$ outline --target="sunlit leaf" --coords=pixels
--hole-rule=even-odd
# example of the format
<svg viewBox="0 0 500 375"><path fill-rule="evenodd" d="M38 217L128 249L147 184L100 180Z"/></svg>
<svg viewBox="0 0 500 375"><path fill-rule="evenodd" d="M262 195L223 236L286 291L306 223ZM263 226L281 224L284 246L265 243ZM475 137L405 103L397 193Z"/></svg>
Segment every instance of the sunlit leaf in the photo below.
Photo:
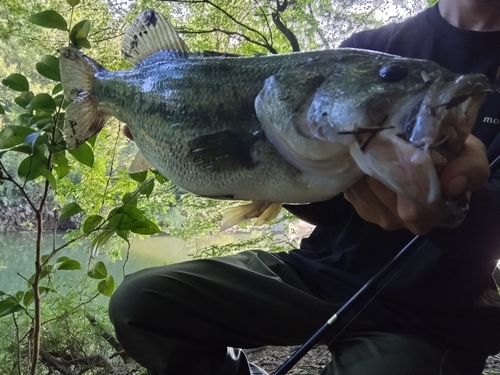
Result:
<svg viewBox="0 0 500 375"><path fill-rule="evenodd" d="M23 92L25 91L29 91L29 83L27 79L24 75L17 73L15 73L10 75L2 81L3 84L11 89L15 91Z"/></svg>
<svg viewBox="0 0 500 375"><path fill-rule="evenodd" d="M58 29L63 31L67 31L68 27L67 28L67 23L63 16L57 12L53 10L46 10L39 13L33 15L28 18L28 21L39 26L47 28Z"/></svg>
<svg viewBox="0 0 500 375"><path fill-rule="evenodd" d="M52 55L45 55L40 62L35 65L37 72L41 75L47 78L58 82L62 79L60 78L59 63L59 59Z"/></svg>

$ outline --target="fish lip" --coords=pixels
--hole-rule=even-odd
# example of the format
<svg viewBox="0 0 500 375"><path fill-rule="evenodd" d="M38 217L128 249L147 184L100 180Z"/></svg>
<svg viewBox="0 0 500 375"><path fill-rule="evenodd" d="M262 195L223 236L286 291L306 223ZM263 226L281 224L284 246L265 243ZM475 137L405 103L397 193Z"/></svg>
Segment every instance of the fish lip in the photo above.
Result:
<svg viewBox="0 0 500 375"><path fill-rule="evenodd" d="M429 149L435 147L449 137L461 136L465 132L471 132L472 122L463 129L455 128L453 122L464 122L458 116L464 114L466 109L474 106L476 98L492 91L491 85L485 76L480 74L465 74L453 80L443 77L439 77L433 81L422 98L408 114L404 127L406 140L416 147Z"/></svg>

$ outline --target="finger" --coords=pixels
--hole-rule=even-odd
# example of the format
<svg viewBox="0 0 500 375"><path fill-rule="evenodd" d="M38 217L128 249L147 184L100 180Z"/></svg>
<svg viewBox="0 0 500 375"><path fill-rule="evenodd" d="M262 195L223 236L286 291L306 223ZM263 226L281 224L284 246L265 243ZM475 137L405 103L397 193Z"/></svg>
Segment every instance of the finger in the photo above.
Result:
<svg viewBox="0 0 500 375"><path fill-rule="evenodd" d="M473 191L479 189L487 182L490 172L484 144L477 138L471 135L466 141L463 149L459 156L448 163L442 171L440 175L440 179L443 195L449 197L453 197L467 191Z"/></svg>
<svg viewBox="0 0 500 375"><path fill-rule="evenodd" d="M389 210L395 215L398 216L397 206L398 198L397 194L376 178L370 177L365 178L370 189L380 202Z"/></svg>
<svg viewBox="0 0 500 375"><path fill-rule="evenodd" d="M378 198L371 189L366 180L364 177L344 192L345 197L355 208L359 216L366 221L374 223L386 230L392 230L404 228L399 218L382 202Z"/></svg>

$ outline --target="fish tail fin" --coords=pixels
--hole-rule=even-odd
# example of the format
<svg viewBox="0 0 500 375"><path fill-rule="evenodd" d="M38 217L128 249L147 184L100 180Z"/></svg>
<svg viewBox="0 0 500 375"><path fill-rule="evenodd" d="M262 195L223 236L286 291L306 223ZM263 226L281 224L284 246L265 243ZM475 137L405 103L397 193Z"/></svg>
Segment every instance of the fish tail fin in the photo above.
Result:
<svg viewBox="0 0 500 375"><path fill-rule="evenodd" d="M102 66L76 49L69 47L61 48L60 57L60 63L61 81L64 91L65 97L73 101L66 109L66 114L64 128L65 137L68 148L77 148L86 141L101 130L109 116L98 109L98 102L95 96L94 92L96 80L95 73L104 69Z"/></svg>
<svg viewBox="0 0 500 375"><path fill-rule="evenodd" d="M223 218L220 232L248 219L255 219L254 225L263 225L269 222L277 216L281 208L281 203L274 203L258 201L252 201L251 203L228 208L223 211Z"/></svg>

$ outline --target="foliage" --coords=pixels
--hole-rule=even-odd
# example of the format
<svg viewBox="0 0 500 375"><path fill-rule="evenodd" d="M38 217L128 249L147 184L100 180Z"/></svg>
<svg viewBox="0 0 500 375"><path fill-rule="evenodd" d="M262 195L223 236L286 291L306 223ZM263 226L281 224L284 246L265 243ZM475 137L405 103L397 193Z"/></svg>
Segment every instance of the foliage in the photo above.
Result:
<svg viewBox="0 0 500 375"><path fill-rule="evenodd" d="M217 231L222 209L235 203L203 199L184 193L159 174L151 171L128 176L126 167L135 150L120 134L120 124L115 122L76 150L68 150L63 135L63 126L67 102L62 93L57 52L62 44L82 49L112 71L128 66L119 56L118 38L139 12L150 6L170 15L192 51L215 50L240 54L277 53L335 46L353 31L381 24L376 15L388 2L375 4L354 0L321 1L301 0L290 1L178 0L159 1L155 0L115 1L46 0L42 2L25 2L18 0L4 0L0 5L0 48L7 52L0 60L0 74L3 78L0 111L0 209L17 206L27 212L18 220L31 222L38 234L34 245L35 263L32 275L24 279L25 285L13 294L0 291L0 325L11 319L7 331L15 344L11 351L17 353L16 361L5 361L19 373L36 373L40 356L50 372L53 366L44 348L48 345L62 353L67 350L88 355L76 337L80 335L88 351L99 352L104 350L87 337L86 332L73 330L72 326L82 327L82 312L88 301L83 301L63 315L58 312L72 305L79 296L76 285L71 287L75 291L66 297L61 294L59 286L53 284L54 275L82 269L82 265L71 257L59 255L62 250L83 239L89 239L91 254L95 254L109 242L118 239L128 242L136 235L151 235L163 230L188 240ZM285 245L276 242L270 232L263 232L245 243L236 245L213 246L199 252L198 257L219 255L252 247L262 247L280 251ZM61 246L54 244L49 252L43 253L41 249L41 236L48 220L54 221L53 229L63 220L72 220L81 224ZM110 296L116 285L104 262L90 261L86 282L97 288L96 294ZM290 217L282 216L281 221L288 221ZM61 337L67 338L62 346Z"/></svg>

